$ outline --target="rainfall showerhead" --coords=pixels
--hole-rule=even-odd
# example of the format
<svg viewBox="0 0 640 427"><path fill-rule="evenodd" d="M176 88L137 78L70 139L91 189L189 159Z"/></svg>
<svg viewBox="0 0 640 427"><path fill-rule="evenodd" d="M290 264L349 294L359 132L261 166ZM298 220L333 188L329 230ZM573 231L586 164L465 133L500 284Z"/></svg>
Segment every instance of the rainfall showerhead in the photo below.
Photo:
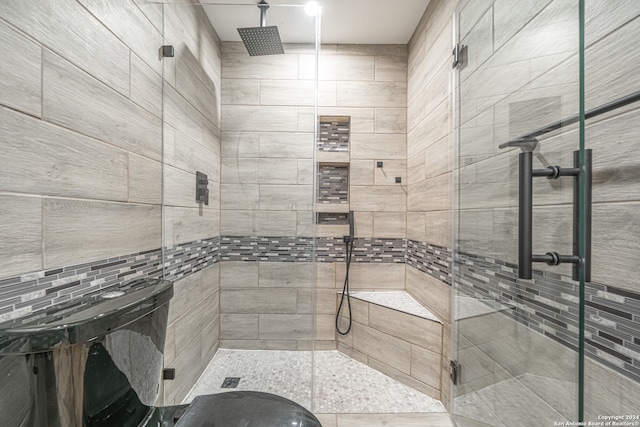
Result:
<svg viewBox="0 0 640 427"><path fill-rule="evenodd" d="M263 0L257 5L260 9L260 27L250 27L237 29L250 56L285 54L277 26L266 26L266 11L270 6Z"/></svg>

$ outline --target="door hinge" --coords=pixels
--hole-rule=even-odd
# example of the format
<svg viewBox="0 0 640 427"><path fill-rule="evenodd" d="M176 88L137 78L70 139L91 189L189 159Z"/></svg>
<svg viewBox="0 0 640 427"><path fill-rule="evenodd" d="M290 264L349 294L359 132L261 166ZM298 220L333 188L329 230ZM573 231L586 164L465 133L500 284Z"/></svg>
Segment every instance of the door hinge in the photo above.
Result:
<svg viewBox="0 0 640 427"><path fill-rule="evenodd" d="M175 369L173 368L165 368L163 371L163 380L174 380L175 378Z"/></svg>
<svg viewBox="0 0 640 427"><path fill-rule="evenodd" d="M460 379L461 371L461 366L459 362L455 360L451 360L450 363L450 377L453 384L454 385L458 385Z"/></svg>
<svg viewBox="0 0 640 427"><path fill-rule="evenodd" d="M464 64L464 59L466 54L467 48L467 46L460 43L457 43L454 48L452 53L454 58L453 65L452 63L452 68L456 68Z"/></svg>

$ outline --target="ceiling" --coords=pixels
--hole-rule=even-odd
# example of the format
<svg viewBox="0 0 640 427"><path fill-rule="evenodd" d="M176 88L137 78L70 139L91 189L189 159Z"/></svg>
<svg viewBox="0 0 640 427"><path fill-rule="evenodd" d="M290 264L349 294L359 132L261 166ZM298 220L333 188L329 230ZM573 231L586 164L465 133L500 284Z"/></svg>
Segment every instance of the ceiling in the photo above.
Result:
<svg viewBox="0 0 640 427"><path fill-rule="evenodd" d="M406 44L417 26L430 0L317 0L322 7L321 28L321 39L323 44ZM260 26L260 9L256 6L259 0L199 0L222 41L241 41L236 28ZM315 32L315 18L307 16L304 10L305 0L267 0L270 6L267 12L267 25L277 25L283 43L313 43Z"/></svg>

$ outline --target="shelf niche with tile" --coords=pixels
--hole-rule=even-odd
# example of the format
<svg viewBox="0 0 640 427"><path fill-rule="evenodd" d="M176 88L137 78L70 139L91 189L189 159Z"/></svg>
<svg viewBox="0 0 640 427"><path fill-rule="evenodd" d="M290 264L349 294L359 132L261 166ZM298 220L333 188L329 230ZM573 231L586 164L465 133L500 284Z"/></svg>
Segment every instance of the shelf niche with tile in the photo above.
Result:
<svg viewBox="0 0 640 427"><path fill-rule="evenodd" d="M317 144L317 164L318 182L316 205L316 222L318 235L324 237L336 237L344 235L348 227L347 215L349 211L349 163L350 157L349 150L351 117L347 116L320 116L319 121L319 130Z"/></svg>

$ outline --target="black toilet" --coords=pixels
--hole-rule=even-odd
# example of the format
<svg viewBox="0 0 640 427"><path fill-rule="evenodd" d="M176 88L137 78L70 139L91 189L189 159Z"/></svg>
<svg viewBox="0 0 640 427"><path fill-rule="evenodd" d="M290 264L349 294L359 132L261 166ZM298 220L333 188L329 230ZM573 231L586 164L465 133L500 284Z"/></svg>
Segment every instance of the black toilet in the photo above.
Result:
<svg viewBox="0 0 640 427"><path fill-rule="evenodd" d="M160 386L169 301L173 295L172 282L155 279L141 279L125 283L120 286L14 320L0 324L0 418L2 427L271 427L322 427L316 417L297 403L269 393L241 391L199 396L191 404L166 407L154 407Z"/></svg>

